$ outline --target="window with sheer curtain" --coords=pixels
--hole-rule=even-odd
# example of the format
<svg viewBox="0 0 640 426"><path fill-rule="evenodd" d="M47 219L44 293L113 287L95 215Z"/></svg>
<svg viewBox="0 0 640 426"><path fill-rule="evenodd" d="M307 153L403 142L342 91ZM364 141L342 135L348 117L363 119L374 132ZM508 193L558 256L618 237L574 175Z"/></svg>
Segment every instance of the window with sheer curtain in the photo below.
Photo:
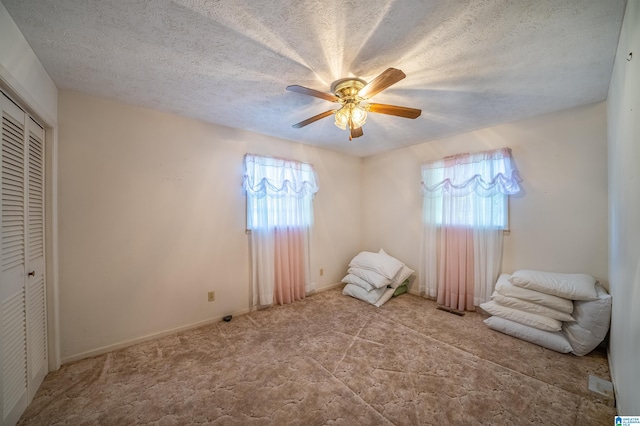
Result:
<svg viewBox="0 0 640 426"><path fill-rule="evenodd" d="M314 195L318 190L315 171L310 164L285 159L247 154L245 158L245 170L244 185L247 195L247 226L249 230L282 227L308 227L312 225L313 219L312 200Z"/></svg>
<svg viewBox="0 0 640 426"><path fill-rule="evenodd" d="M425 210L426 219L439 226L482 227L508 229L508 195L519 193L519 177L513 163L510 150L506 149L472 154L464 154L425 164L422 167L423 190L425 198L429 198L430 209Z"/></svg>
<svg viewBox="0 0 640 426"><path fill-rule="evenodd" d="M424 164L422 168L422 183L424 195L423 214L423 252L421 266L422 270L420 286L423 293L437 299L438 303L453 309L473 311L475 306L489 299L500 268L502 253L502 231L508 227L508 196L519 193L521 181L509 148L501 149L471 154L463 154Z"/></svg>
<svg viewBox="0 0 640 426"><path fill-rule="evenodd" d="M304 298L307 292L313 291L309 268L309 235L313 220L312 199L318 188L315 171L310 164L278 158L246 154L244 159L245 171L243 184L247 197L247 227L251 232L250 242L251 246L252 281L254 306L289 303Z"/></svg>

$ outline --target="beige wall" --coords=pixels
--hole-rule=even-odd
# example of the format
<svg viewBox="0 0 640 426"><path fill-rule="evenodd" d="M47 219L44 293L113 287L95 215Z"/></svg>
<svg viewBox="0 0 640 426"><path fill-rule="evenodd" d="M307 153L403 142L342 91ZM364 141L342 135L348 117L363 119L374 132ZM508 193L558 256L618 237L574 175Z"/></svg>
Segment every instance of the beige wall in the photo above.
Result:
<svg viewBox="0 0 640 426"><path fill-rule="evenodd" d="M422 200L420 189L420 165L424 162L463 152L474 152L507 146L511 148L523 182L524 193L510 199L510 233L505 235L502 271L506 273L525 268L564 272L580 272L592 274L602 281L607 281L607 177L606 112L604 103L587 106L489 128L368 157L364 160L363 249L376 250L382 247L417 271L419 266Z"/></svg>
<svg viewBox="0 0 640 426"><path fill-rule="evenodd" d="M640 184L640 129L638 124L640 120L640 1L628 1L608 95L609 177L610 216L609 233L610 284L613 304L609 359L616 388L618 414L640 416ZM633 52L633 58L628 58L629 52Z"/></svg>
<svg viewBox="0 0 640 426"><path fill-rule="evenodd" d="M140 338L245 311L251 306L248 237L245 233L245 198L242 190L243 156L246 152L291 158L312 163L318 172L320 189L314 201L315 225L312 232L312 277L320 290L339 282L349 260L359 249L361 241L359 192L361 186L360 159L324 150L67 91L61 91L59 104L60 144L59 150L60 272L61 347L63 362L122 345ZM216 302L207 302L207 291L216 291ZM319 277L319 268L324 268L324 276Z"/></svg>

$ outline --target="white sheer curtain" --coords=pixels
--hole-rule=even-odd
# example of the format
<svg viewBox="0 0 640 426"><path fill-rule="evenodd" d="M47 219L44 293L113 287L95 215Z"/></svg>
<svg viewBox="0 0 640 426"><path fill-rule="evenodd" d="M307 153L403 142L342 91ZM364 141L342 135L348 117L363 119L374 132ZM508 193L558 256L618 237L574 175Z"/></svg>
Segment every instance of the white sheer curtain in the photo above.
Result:
<svg viewBox="0 0 640 426"><path fill-rule="evenodd" d="M313 219L312 199L318 189L315 171L311 165L291 160L246 154L244 159L245 167L243 186L247 195L247 227L251 232L250 242L251 246L253 300L254 306L276 303L287 303L302 298L307 293L313 290L309 270L309 234Z"/></svg>
<svg viewBox="0 0 640 426"><path fill-rule="evenodd" d="M453 309L472 310L477 305L489 299L500 268L502 256L502 235L508 224L507 195L518 194L520 178L508 148L470 154L464 154L425 164L422 168L422 182L424 195L423 214L422 260L420 267L420 292Z"/></svg>

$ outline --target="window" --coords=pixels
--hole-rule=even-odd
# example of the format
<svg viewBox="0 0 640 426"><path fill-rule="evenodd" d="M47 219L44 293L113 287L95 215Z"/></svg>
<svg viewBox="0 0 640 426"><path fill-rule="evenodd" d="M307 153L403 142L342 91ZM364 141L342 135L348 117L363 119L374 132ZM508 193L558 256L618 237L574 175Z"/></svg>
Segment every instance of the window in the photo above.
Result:
<svg viewBox="0 0 640 426"><path fill-rule="evenodd" d="M243 186L247 194L247 228L251 230L256 229L269 229L287 227L310 227L313 222L313 215L312 202L313 196L318 190L315 172L310 164L284 159L246 154L245 159L245 173Z"/></svg>
<svg viewBox="0 0 640 426"><path fill-rule="evenodd" d="M464 154L425 164L422 167L423 188L425 197L425 220L439 227L445 226L475 228L508 229L508 195L519 193L520 179L508 148L498 150L471 154Z"/></svg>
<svg viewBox="0 0 640 426"><path fill-rule="evenodd" d="M508 203L507 196L503 194L497 194L491 197L486 198L480 197L473 193L462 197L454 198L449 193L445 193L436 199L435 218L435 222L438 226L475 227L485 227L501 229L508 229Z"/></svg>
<svg viewBox="0 0 640 426"><path fill-rule="evenodd" d="M496 279L499 273L502 255L503 231L508 226L507 197L520 191L520 178L511 157L510 149L504 148L475 154L464 154L425 164L422 168L422 182L424 193L422 250L419 288L422 293L437 299L438 303L452 309L469 310L490 299Z"/></svg>
<svg viewBox="0 0 640 426"><path fill-rule="evenodd" d="M310 249L309 240L310 228L313 222L312 197L318 190L314 168L308 164L290 160L245 154L245 172L243 185L247 195L247 228L251 230L250 243L252 271L253 306L265 306L274 303L285 304L304 298L306 294L314 290L314 284L310 278Z"/></svg>

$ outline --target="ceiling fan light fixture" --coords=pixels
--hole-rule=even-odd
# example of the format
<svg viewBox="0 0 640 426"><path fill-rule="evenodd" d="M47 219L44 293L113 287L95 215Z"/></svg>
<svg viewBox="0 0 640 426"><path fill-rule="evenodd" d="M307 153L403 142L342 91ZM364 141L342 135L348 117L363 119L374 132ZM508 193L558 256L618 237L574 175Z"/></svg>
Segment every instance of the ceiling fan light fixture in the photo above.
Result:
<svg viewBox="0 0 640 426"><path fill-rule="evenodd" d="M369 83L359 78L346 78L335 81L331 86L332 94L327 93L297 85L287 86L287 90L341 104L339 110L332 109L316 115L293 125L294 128L301 128L331 115L335 115L335 125L342 130L349 130L349 140L363 136L362 127L366 122L368 112L378 113L413 119L421 116L421 110L412 108L368 102L370 98L406 77L402 71L394 68L388 68Z"/></svg>
<svg viewBox="0 0 640 426"><path fill-rule="evenodd" d="M367 110L358 104L353 107L351 111L351 117L354 128L358 128L363 126L366 122L367 114Z"/></svg>
<svg viewBox="0 0 640 426"><path fill-rule="evenodd" d="M349 120L349 113L346 107L343 106L343 107L338 110L335 114L335 125L343 130L346 130Z"/></svg>
<svg viewBox="0 0 640 426"><path fill-rule="evenodd" d="M343 130L350 128L355 129L361 127L366 123L367 113L366 109L359 105L354 103L347 103L335 113L335 125Z"/></svg>

